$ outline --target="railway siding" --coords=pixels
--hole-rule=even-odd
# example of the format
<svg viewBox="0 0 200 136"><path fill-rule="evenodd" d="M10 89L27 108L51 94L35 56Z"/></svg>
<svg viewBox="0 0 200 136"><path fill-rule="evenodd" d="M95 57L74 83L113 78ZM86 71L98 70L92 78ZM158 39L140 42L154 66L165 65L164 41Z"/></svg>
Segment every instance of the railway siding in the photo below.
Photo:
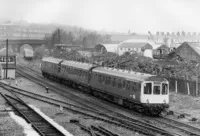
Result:
<svg viewBox="0 0 200 136"><path fill-rule="evenodd" d="M1 94L9 104L10 105L23 117L26 121L32 125L32 126L40 135L45 136L51 135L51 136L55 135L56 136L73 136L71 135L67 135L63 133L63 132L59 130L46 119L39 114L24 102L20 99L19 100L8 95Z"/></svg>

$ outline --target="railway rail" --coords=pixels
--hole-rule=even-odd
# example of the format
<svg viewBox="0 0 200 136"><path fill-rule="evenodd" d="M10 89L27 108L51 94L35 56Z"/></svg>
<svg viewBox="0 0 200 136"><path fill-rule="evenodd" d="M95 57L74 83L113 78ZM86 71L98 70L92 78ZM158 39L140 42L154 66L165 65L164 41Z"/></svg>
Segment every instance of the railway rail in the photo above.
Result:
<svg viewBox="0 0 200 136"><path fill-rule="evenodd" d="M183 123L184 122L180 122L170 118L166 117L161 117L157 119L155 119L155 120L162 123L168 125L166 126L170 126L177 129L181 130L187 134L194 136L200 136L200 128L195 127L191 125Z"/></svg>
<svg viewBox="0 0 200 136"><path fill-rule="evenodd" d="M5 95L1 93L1 94L9 104L10 105L29 123L30 123L35 130L42 136L65 136L65 134L64 134L49 122L40 115L35 111L28 105L20 99L17 99L8 95Z"/></svg>
<svg viewBox="0 0 200 136"><path fill-rule="evenodd" d="M159 134L163 134L171 136L172 134L169 133L157 127L154 127L146 123L130 122L130 121L128 122L127 120L123 120L120 118L114 117L110 115L107 115L107 114L95 111L94 112L99 115L97 116L95 116L91 114L87 113L84 112L79 110L80 109L75 109L71 107L68 107L63 105L63 108L71 111L74 112L84 115L88 117L91 117L95 119L109 123L115 125L125 128L129 130L135 131L146 135L151 135L153 136L159 133ZM16 94L24 95L33 99L36 99L41 101L47 103L57 106L60 106L60 102L59 104L57 100L56 102L55 99L50 99L47 97L40 95L32 93L27 93L28 92L27 91L20 89L16 89L21 91L16 91L7 87L6 86L5 88L6 84L0 84L0 86L12 93L13 94L14 92L16 96ZM103 117L98 117L100 116L105 116ZM8 87L13 88L15 87L10 87L10 86ZM23 92L27 92L25 93L22 93L23 90ZM36 96L38 97L35 97ZM46 100L47 99L49 100Z"/></svg>
<svg viewBox="0 0 200 136"><path fill-rule="evenodd" d="M152 118L149 120L155 120L153 121L158 122L166 125L172 128L174 127L175 128L185 133L185 134L194 135L199 135L200 129L198 128L196 128L196 127L193 128L189 127L188 126L188 129L186 125L184 129L183 126L185 125L183 125L184 123L174 120L174 121L178 123L171 124L169 123L173 123L168 120L170 119L165 119L165 121L162 117L158 119L154 119ZM118 113L117 115L121 115L119 116L124 117L124 119L131 121L133 121L135 120L131 118ZM150 122L148 120L144 119L144 121ZM177 133L176 133L175 135L182 135ZM197 129L196 130L194 129L195 128ZM30 69L29 71L31 71ZM165 116L164 118L166 118Z"/></svg>

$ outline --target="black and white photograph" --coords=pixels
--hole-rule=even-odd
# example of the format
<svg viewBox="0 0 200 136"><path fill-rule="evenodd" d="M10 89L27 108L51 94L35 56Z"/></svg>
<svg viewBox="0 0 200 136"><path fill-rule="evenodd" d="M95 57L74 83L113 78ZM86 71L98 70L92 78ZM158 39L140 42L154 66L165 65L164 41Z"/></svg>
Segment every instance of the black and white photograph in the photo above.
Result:
<svg viewBox="0 0 200 136"><path fill-rule="evenodd" d="M200 136L200 0L0 0L0 136Z"/></svg>

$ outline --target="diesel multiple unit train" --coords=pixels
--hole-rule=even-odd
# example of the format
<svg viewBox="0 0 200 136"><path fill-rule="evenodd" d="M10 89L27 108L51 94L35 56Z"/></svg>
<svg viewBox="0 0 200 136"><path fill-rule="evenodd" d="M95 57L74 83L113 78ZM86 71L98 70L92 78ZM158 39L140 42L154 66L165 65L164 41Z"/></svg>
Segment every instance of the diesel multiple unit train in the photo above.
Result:
<svg viewBox="0 0 200 136"><path fill-rule="evenodd" d="M135 110L152 115L158 115L167 108L169 107L169 85L168 81L164 78L153 75L124 70L112 68L104 67L96 65L85 63L73 61L64 60L56 58L48 57L42 59L41 68L43 76L52 79L56 80L60 82L71 86L76 87L85 92L90 93L95 96L105 99Z"/></svg>
<svg viewBox="0 0 200 136"><path fill-rule="evenodd" d="M23 52L24 59L28 60L32 60L34 56L34 54L33 50L29 49L27 49L25 48Z"/></svg>

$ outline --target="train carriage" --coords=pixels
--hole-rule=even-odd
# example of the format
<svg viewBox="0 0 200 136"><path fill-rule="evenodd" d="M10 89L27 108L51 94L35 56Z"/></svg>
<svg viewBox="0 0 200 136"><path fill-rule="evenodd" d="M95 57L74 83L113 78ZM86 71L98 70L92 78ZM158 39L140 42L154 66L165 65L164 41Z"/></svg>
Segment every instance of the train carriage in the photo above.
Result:
<svg viewBox="0 0 200 136"><path fill-rule="evenodd" d="M27 49L25 48L23 52L24 59L28 60L32 60L34 56L34 54L33 50L29 49Z"/></svg>
<svg viewBox="0 0 200 136"><path fill-rule="evenodd" d="M53 58L45 58L42 60L42 64L41 68L43 76L53 79L55 79L60 82L66 84L71 85L76 88L81 88L81 90L87 92L91 93L97 97L100 97L117 103L121 105L147 113L149 113L153 115L157 115L161 113L165 108L168 108L169 98L169 85L168 81L164 78L153 75L136 72L111 68L108 68L100 66L84 63Z"/></svg>
<svg viewBox="0 0 200 136"><path fill-rule="evenodd" d="M89 73L90 69L94 66L93 65L86 63L71 61L64 61L61 65L61 71L59 75L60 75L60 77L64 80L68 80L69 82L69 80L73 82L77 82L75 83L80 84L86 86L88 85L88 81Z"/></svg>
<svg viewBox="0 0 200 136"><path fill-rule="evenodd" d="M43 76L47 76L51 78L57 79L57 78L59 75L59 62L60 64L63 60L61 59L49 57L42 59L41 68Z"/></svg>
<svg viewBox="0 0 200 136"><path fill-rule="evenodd" d="M169 89L168 81L166 79L153 75L136 72L124 70L120 70L111 68L96 67L92 72L91 87L95 90L99 90L99 91L108 93L110 95L105 95L102 97L107 97L118 103L118 104L125 105L131 108L138 108L138 110L148 110L145 112L149 112L149 108L151 105L151 113L155 108L157 113L158 112L162 112L164 108L166 108L169 101L168 89Z"/></svg>

